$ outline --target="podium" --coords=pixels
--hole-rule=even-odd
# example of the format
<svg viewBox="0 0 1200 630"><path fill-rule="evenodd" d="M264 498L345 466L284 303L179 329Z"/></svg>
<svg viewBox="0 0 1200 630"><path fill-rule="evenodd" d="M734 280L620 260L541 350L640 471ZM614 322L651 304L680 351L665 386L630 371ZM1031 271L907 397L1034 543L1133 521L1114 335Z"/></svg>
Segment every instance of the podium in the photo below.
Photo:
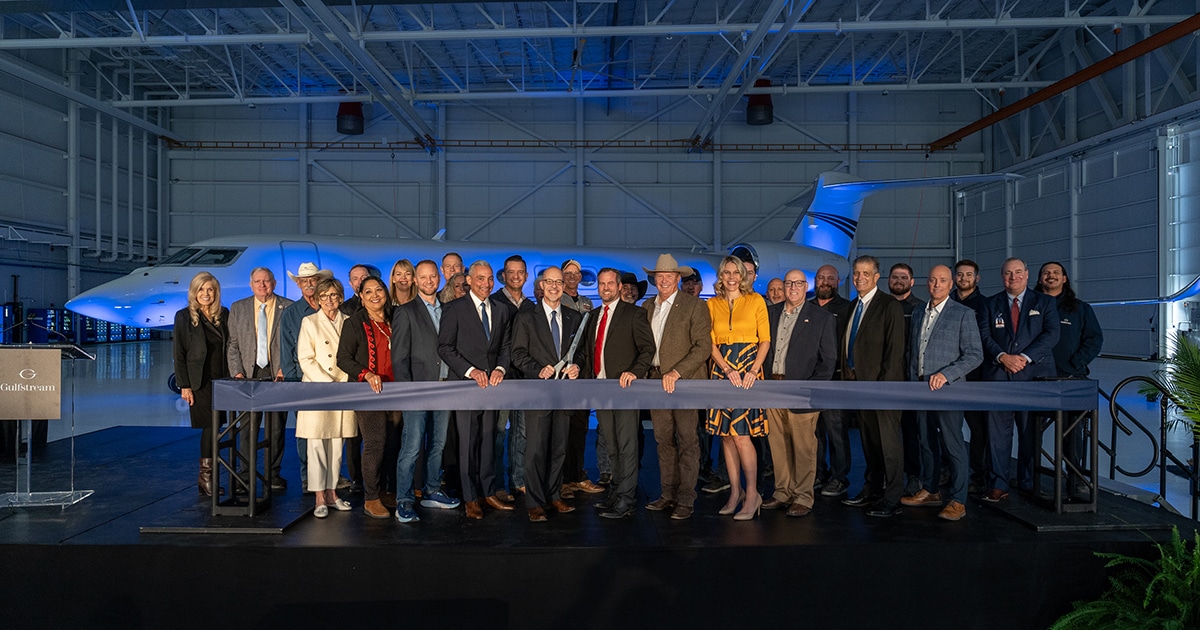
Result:
<svg viewBox="0 0 1200 630"><path fill-rule="evenodd" d="M75 488L74 364L79 359L96 360L94 356L74 344L58 343L54 344L0 344L0 421L18 422L14 450L16 463L14 492L0 494L0 507L71 506L93 494L94 490L79 490ZM31 485L31 469L34 447L33 420L56 420L61 418L61 405L64 392L68 402L71 427L70 435L69 490L33 492ZM25 452L21 452L22 441L28 442Z"/></svg>

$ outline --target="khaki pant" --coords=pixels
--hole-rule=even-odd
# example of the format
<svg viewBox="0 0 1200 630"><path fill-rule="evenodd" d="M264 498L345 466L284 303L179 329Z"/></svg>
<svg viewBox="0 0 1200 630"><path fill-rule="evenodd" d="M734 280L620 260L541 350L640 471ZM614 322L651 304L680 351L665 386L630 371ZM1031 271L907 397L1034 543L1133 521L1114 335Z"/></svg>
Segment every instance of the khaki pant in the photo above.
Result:
<svg viewBox="0 0 1200 630"><path fill-rule="evenodd" d="M767 437L774 464L775 484L774 498L786 504L799 504L811 508L814 503L813 487L816 477L816 460L817 450L816 427L819 411L795 413L785 409L766 409L770 429Z"/></svg>

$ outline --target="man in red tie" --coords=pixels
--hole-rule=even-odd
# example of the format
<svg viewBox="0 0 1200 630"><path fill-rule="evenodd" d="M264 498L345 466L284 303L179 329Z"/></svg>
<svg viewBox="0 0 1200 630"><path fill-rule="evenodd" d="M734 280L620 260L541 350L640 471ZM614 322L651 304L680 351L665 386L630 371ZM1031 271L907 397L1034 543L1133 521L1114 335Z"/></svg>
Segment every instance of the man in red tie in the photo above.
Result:
<svg viewBox="0 0 1200 630"><path fill-rule="evenodd" d="M977 315L984 355L982 370L983 381L1028 381L1040 377L1056 377L1056 368L1052 351L1059 338L1059 320L1055 299L1027 289L1028 271L1025 262L1017 258L1008 258L1002 266L1002 278L1005 289L989 298ZM984 501L996 503L1009 498L1009 476L1014 422L1018 431L1017 480L1020 490L1031 490L1033 486L1033 466L1038 447L1036 443L1038 432L1027 411L988 411L988 432L991 473L990 488L983 497Z"/></svg>
<svg viewBox="0 0 1200 630"><path fill-rule="evenodd" d="M587 323L583 342L587 349L586 357L578 362L586 368L584 378L615 379L623 389L635 380L646 376L655 353L654 337L645 310L621 300L621 273L613 268L603 268L597 275L597 289L603 304L594 309ZM607 446L613 461L613 477L607 493L596 505L602 517L618 519L631 515L635 508L635 495L638 472L638 433L641 429L637 410L596 409L598 429Z"/></svg>

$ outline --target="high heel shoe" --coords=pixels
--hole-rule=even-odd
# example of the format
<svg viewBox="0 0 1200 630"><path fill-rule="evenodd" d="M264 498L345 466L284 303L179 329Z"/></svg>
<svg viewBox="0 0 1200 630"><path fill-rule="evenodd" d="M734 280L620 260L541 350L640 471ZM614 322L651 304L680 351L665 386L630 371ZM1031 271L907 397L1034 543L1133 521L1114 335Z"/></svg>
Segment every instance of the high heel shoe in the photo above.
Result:
<svg viewBox="0 0 1200 630"><path fill-rule="evenodd" d="M742 504L742 499L739 497L736 501L731 493L730 501L718 511L718 515L731 515L738 511L739 506Z"/></svg>
<svg viewBox="0 0 1200 630"><path fill-rule="evenodd" d="M734 520L743 521L747 521L755 519L760 514L762 505L762 499L760 494L752 510L750 507L751 503L747 500L741 511L734 515Z"/></svg>

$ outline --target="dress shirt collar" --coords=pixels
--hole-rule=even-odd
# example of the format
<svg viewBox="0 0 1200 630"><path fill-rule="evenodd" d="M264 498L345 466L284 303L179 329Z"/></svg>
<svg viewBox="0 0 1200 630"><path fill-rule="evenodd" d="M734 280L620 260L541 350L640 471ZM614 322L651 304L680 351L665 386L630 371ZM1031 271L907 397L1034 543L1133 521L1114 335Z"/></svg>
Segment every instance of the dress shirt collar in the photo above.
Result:
<svg viewBox="0 0 1200 630"><path fill-rule="evenodd" d="M678 294L680 290L676 290L672 295L664 300L659 296L655 298L655 302L656 308L661 307L664 303L669 307L673 306L674 299Z"/></svg>
<svg viewBox="0 0 1200 630"><path fill-rule="evenodd" d="M481 304L488 302L487 298L482 300L477 297L474 293L469 291L468 295L474 304L474 310L478 313L480 309ZM488 307L489 315L491 311L491 306L489 302Z"/></svg>
<svg viewBox="0 0 1200 630"><path fill-rule="evenodd" d="M872 290L865 294L860 294L859 299L863 304L865 309L868 306L878 291L878 287L874 287Z"/></svg>

